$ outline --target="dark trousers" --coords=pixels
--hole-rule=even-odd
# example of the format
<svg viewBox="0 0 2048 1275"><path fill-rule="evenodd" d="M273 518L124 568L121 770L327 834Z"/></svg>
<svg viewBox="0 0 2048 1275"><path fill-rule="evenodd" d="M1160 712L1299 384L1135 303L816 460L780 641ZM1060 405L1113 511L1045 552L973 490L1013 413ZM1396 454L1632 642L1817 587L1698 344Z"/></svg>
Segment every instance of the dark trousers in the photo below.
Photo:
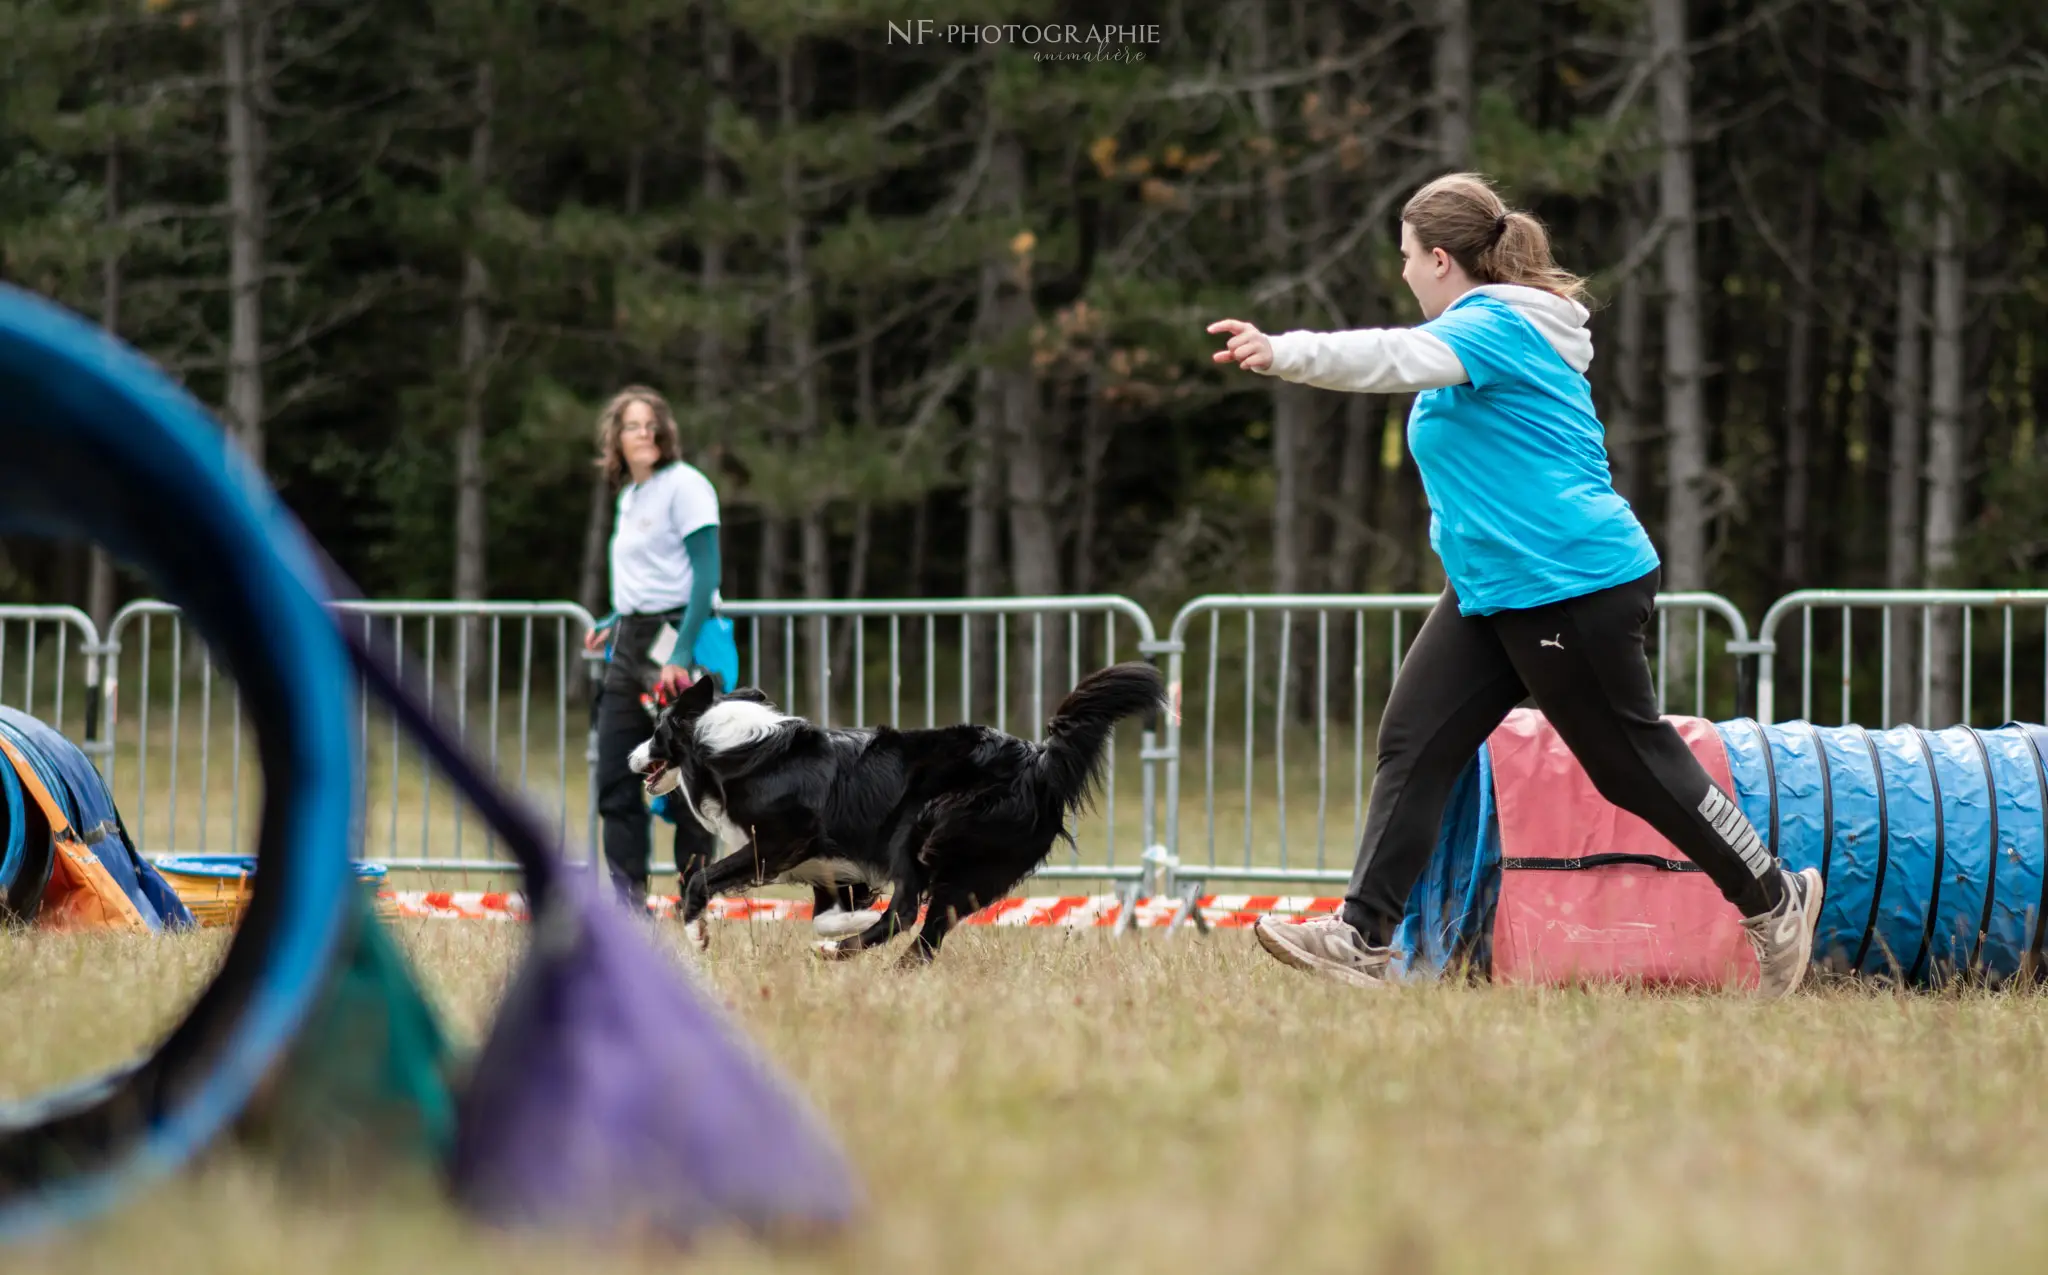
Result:
<svg viewBox="0 0 2048 1275"><path fill-rule="evenodd" d="M1703 870L1746 917L1774 908L1784 893L1777 866L1751 826L1709 776L1676 730L1659 716L1643 637L1653 614L1659 574L1555 604L1479 617L1464 617L1448 589L1427 618L1402 664L1379 727L1376 771L1359 854L1343 914L1375 946L1389 943L1403 916L1409 893L1432 857L1448 796L1461 770L1500 723L1525 698L1533 699L1607 801L1643 819Z"/></svg>
<svg viewBox="0 0 2048 1275"><path fill-rule="evenodd" d="M634 749L651 737L653 721L639 698L654 686L659 668L644 656L665 622L676 623L676 616L622 616L614 633L612 658L605 670L596 707L598 804L604 853L618 888L636 905L646 897L649 884L653 817L648 808L640 776L632 772L628 760ZM678 809L674 837L674 856L685 880L711 857L716 847L714 837L686 812Z"/></svg>

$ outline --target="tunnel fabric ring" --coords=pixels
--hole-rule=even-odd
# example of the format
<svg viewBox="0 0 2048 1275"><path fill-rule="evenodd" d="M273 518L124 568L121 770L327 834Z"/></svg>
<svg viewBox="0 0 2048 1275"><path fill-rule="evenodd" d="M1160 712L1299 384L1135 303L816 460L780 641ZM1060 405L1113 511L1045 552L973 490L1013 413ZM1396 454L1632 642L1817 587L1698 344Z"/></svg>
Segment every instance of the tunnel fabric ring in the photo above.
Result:
<svg viewBox="0 0 2048 1275"><path fill-rule="evenodd" d="M136 1064L0 1111L0 1239L13 1239L100 1212L143 1181L176 1170L227 1128L283 1054L323 988L351 903L350 857L359 789L350 658L327 611L322 571L302 532L257 472L192 398L144 358L101 330L32 294L0 284L0 438L10 459L0 470L0 532L93 540L149 575L163 595L185 612L247 699L267 788L256 850L262 883L216 977L158 1049Z"/></svg>

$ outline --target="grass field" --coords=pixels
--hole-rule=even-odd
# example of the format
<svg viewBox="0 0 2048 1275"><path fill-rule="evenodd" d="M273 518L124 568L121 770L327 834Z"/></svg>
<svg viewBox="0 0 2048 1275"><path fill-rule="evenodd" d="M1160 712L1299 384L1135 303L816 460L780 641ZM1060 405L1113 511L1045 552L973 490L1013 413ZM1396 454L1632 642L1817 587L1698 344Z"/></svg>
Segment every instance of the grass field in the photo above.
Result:
<svg viewBox="0 0 2048 1275"><path fill-rule="evenodd" d="M1450 1271L1571 1272L2040 1270L2048 1259L2048 1093L2039 1082L2048 1004L2033 994L1898 995L1828 987L1770 1006L1733 998L1431 986L1367 995L1305 979L1265 961L1243 931L1175 936L963 929L932 971L904 976L882 961L824 966L804 951L805 926L720 923L703 971L845 1139L872 1195L864 1224L841 1240L801 1254L722 1244L691 1262L660 1253L580 1250L565 1240L485 1235L449 1214L426 1183L361 1181L344 1188L285 1188L256 1164L229 1154L51 1247L7 1255L9 1272L615 1272L664 1270L929 1272ZM13 1096L120 1058L156 1037L210 970L220 936L155 940L0 938L0 1092ZM520 927L420 921L400 931L426 982L461 1037L475 1039L524 937Z"/></svg>

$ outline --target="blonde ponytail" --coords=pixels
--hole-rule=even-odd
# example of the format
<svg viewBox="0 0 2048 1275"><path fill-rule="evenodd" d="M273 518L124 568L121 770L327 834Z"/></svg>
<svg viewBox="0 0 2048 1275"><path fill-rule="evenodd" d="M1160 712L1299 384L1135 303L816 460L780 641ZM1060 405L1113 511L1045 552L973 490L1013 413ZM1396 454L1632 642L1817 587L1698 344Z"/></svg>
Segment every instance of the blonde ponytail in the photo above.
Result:
<svg viewBox="0 0 2048 1275"><path fill-rule="evenodd" d="M1485 178L1472 172L1442 176L1422 188L1404 205L1402 220L1412 226L1423 248L1443 248L1474 281L1483 284L1498 283L1531 286L1575 301L1585 294L1585 280L1555 264L1548 234L1542 223L1530 213L1509 209Z"/></svg>

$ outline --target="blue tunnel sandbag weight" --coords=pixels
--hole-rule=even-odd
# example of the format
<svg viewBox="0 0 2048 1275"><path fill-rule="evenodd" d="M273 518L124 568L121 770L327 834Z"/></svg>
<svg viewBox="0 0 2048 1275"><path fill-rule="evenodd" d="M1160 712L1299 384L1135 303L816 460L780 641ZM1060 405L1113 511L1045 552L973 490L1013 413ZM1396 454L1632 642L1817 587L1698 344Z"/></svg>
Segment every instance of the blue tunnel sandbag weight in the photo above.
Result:
<svg viewBox="0 0 2048 1275"><path fill-rule="evenodd" d="M195 401L140 355L76 316L21 290L0 284L0 445L11 459L0 471L0 533L92 540L147 574L164 597L184 610L248 700L266 788L257 852L265 881L233 939L217 977L153 1054L132 1066L0 1111L0 1239L19 1239L106 1209L133 1187L179 1168L231 1124L302 1025L335 960L351 895L350 856L358 786L352 668L325 607L327 591L301 532L263 480Z"/></svg>

